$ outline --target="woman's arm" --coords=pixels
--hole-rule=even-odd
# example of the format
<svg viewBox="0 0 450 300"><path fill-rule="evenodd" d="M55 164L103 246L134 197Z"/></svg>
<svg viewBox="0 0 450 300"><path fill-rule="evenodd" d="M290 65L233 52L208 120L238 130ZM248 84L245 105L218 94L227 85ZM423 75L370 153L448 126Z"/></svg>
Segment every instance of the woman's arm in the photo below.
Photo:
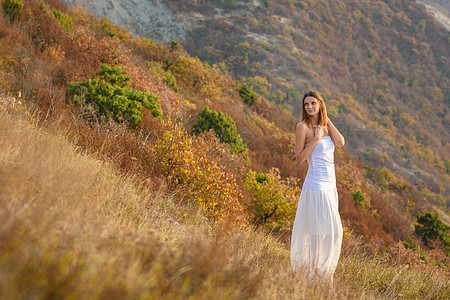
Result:
<svg viewBox="0 0 450 300"><path fill-rule="evenodd" d="M345 142L345 140L343 136L339 131L334 125L329 118L327 120L328 132L332 139L335 145L335 146L340 147L344 146Z"/></svg>
<svg viewBox="0 0 450 300"><path fill-rule="evenodd" d="M314 138L305 146L306 140L307 128L308 130L306 123L301 122L297 125L296 130L295 153L296 159L301 163L305 161L311 154L314 148L317 144L322 136L323 136L324 132L323 127L317 126L314 132L315 134Z"/></svg>

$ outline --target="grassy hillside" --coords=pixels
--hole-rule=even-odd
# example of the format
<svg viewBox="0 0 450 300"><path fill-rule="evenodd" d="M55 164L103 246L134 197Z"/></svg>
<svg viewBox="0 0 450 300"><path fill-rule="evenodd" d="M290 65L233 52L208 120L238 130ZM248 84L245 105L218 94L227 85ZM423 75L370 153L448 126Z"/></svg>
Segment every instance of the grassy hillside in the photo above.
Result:
<svg viewBox="0 0 450 300"><path fill-rule="evenodd" d="M57 0L44 2L24 1L22 9L12 14L0 13L0 90L2 94L0 109L2 115L1 146L1 205L6 226L2 230L2 290L12 297L35 294L46 296L77 293L83 297L130 296L156 297L187 296L209 298L218 296L283 298L306 294L321 298L408 295L422 295L446 298L448 257L439 242L423 241L413 230L416 213L431 209L417 188L384 168L368 167L341 148L336 153L336 167L341 214L346 232L344 252L336 277L344 286L331 290L310 284L307 279L289 271L288 255L290 233L302 180L306 174L306 166L294 163L292 129L297 120L263 97L257 97L250 106L242 97L243 84L221 70L188 55L179 43L162 44L138 37L104 19L100 19L80 9L69 10ZM192 135L191 130L207 106L216 112L216 119L234 128L246 146L237 153L213 131ZM380 266L377 272L370 271L373 266Z"/></svg>
<svg viewBox="0 0 450 300"><path fill-rule="evenodd" d="M64 133L67 129L54 122L46 122L44 126L38 124L35 116L26 115L24 106L11 98L1 98L0 127L1 136L0 151L0 207L2 223L0 234L0 296L6 299L29 298L57 298L74 297L83 299L92 298L188 298L282 299L389 298L400 296L427 299L445 299L450 295L449 278L440 268L425 264L412 252L399 245L387 253L374 256L365 256L361 245L347 237L333 288L319 282L313 286L305 275L296 274L289 268L289 248L275 238L247 227L233 230L212 222L196 205L182 204L166 187L125 175L108 162L88 154L68 141Z"/></svg>
<svg viewBox="0 0 450 300"><path fill-rule="evenodd" d="M269 230L274 226L288 240L301 183L308 166L296 164L293 152L293 130L296 120L265 98L259 96L252 105L245 104L239 93L244 85L222 71L188 55L177 42L166 46L144 38L137 38L105 19L101 20L81 10L70 11L58 1L49 2L45 5L34 1L26 1L19 19L1 19L1 72L3 92L21 96L42 112L40 117L60 119L62 115L81 120L75 127L71 127L69 135L79 146L114 160L115 164L125 172L131 172L142 178L155 177L166 182L171 190L178 191L183 201L194 201L208 209L214 218L229 218L257 224ZM384 168L367 167L354 157L339 149L336 154L336 163L341 213L348 228L365 237L366 241L384 247L398 240L414 239L412 223L417 212L430 209L420 190ZM248 152L230 154L227 143L220 143L211 133L194 136L187 134L206 105L231 117L242 139L248 148ZM161 118L155 117L138 101L122 98L131 93L145 95L158 103L163 114ZM247 188L255 178L252 172L261 173L271 183L257 182L257 190ZM270 220L264 218L263 214L274 215ZM265 196L256 198L259 189ZM287 209L276 211L279 204Z"/></svg>

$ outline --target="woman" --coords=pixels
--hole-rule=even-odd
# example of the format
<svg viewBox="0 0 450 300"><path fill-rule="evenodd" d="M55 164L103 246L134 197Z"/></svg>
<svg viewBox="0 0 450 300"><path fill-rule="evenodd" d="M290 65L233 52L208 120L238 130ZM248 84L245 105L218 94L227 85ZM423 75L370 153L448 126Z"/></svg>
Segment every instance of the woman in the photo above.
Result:
<svg viewBox="0 0 450 300"><path fill-rule="evenodd" d="M300 163L307 160L309 165L308 171L302 189L293 228L291 243L291 264L294 269L299 270L303 267L308 269L313 273L317 273L324 277L329 278L331 282L339 258L342 241L343 231L338 210L338 201L334 165L334 152L335 146L342 147L345 142L344 138L328 117L324 101L317 91L310 91L303 96L302 103L302 121L296 126L295 156Z"/></svg>

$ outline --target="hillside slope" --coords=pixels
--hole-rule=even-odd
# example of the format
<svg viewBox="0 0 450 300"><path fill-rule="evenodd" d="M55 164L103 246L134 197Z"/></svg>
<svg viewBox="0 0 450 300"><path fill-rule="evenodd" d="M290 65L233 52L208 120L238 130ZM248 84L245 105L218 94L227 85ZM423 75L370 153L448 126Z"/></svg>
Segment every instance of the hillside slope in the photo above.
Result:
<svg viewBox="0 0 450 300"><path fill-rule="evenodd" d="M34 122L58 127L78 149L108 161L122 174L140 181L144 186L162 188L176 196L176 202L199 206L209 221L231 227L257 229L271 236L276 236L288 246L302 180L306 174L307 165L295 163L293 127L297 121L291 115L263 97L256 97L251 104L241 91L248 91L245 85L217 66L213 66L189 55L178 42L173 42L166 45L141 37L134 37L126 30L79 8L70 10L58 0L45 2L25 1L22 13L16 19L0 14L0 93L21 97L27 109L36 113ZM347 237L351 240L361 240L371 254L389 250L400 240L413 249L412 256L422 252L422 259L429 264L448 265L445 249L438 243L429 241L414 233L415 215L433 209L423 198L423 191L386 169L367 166L344 149L338 148L335 155L340 212ZM245 144L238 153L231 151L233 146L222 140L218 129L193 135L193 126L206 111L214 112L211 118L234 130L231 135ZM424 251L432 253L428 259Z"/></svg>
<svg viewBox="0 0 450 300"><path fill-rule="evenodd" d="M178 40L192 54L231 73L268 99L283 105L284 109L298 116L300 95L309 88L319 89L328 101L330 114L342 130L348 141L348 151L357 156L366 164L380 168L385 167L417 187L428 202L448 211L450 203L448 132L449 121L450 69L448 32L420 4L413 1L348 1L342 2L310 1L174 1L145 3L139 2L105 1L96 8L102 7L102 11L95 10L91 3L85 1L80 3L102 15L106 14L118 23L130 21L125 15L119 18L121 6L126 5L128 10L136 12L130 28L140 34L159 41ZM138 20L139 11L166 12L157 16ZM183 30L170 30L174 23Z"/></svg>
<svg viewBox="0 0 450 300"><path fill-rule="evenodd" d="M245 85L220 68L190 56L179 43L161 44L145 38L135 37L128 31L79 8L70 10L58 0L45 1L23 1L23 10L10 13L3 7L0 17L0 218L5 225L0 228L0 292L2 298L78 296L82 298L145 298L172 297L216 298L220 295L239 298L312 298L411 297L448 298L448 257L445 245L413 233L416 214L433 208L423 200L423 192L386 169L367 166L344 149L338 149L335 156L340 212L345 230L343 253L336 274L337 285L333 289L311 284L305 276L293 274L289 266L289 241L301 184L308 166L296 163L293 154L293 127L297 121L291 115L263 97L247 98L249 92ZM216 129L193 135L192 128L205 111L214 112L212 116L227 126L235 139L241 138L246 146L234 153ZM444 232L438 238L445 242Z"/></svg>
<svg viewBox="0 0 450 300"><path fill-rule="evenodd" d="M59 298L74 297L82 299L97 298L157 299L174 298L223 299L228 297L236 299L337 299L365 298L370 299L389 298L399 295L413 297L420 294L425 299L446 298L449 294L449 278L433 267L422 265L414 253L398 246L387 255L362 259L358 244L347 239L333 289L317 280L313 286L306 276L293 272L289 266L289 248L272 237L251 229L231 230L211 222L197 206L181 203L163 186L158 186L121 174L111 161L89 155L67 139L67 129L58 122L38 122L37 115L30 115L22 101L3 95L0 100L0 218L3 224L0 229L0 297L6 299L29 298Z"/></svg>

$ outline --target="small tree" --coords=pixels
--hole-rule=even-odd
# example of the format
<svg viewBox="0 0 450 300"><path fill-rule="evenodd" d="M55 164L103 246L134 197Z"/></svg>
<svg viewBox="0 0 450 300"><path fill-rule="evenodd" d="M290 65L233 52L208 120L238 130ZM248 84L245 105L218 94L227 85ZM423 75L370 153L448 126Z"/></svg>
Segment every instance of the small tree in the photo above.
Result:
<svg viewBox="0 0 450 300"><path fill-rule="evenodd" d="M237 128L233 119L229 116L219 111L212 110L206 106L203 111L199 114L198 121L192 126L191 132L196 135L204 131L208 131L213 129L216 135L222 143L227 143L231 145L230 151L233 153L239 153L247 151L247 146L243 143L242 139L239 134Z"/></svg>
<svg viewBox="0 0 450 300"><path fill-rule="evenodd" d="M432 241L440 239L445 248L448 254L450 251L450 237L448 233L450 226L448 226L439 219L439 213L426 212L423 214L417 214L417 223L419 223L415 225L415 230L416 234L422 235L422 240L428 245Z"/></svg>
<svg viewBox="0 0 450 300"><path fill-rule="evenodd" d="M240 91L239 90L239 94L245 104L250 105L254 104L255 101L258 96L258 94L248 87L247 84L244 83L244 84Z"/></svg>
<svg viewBox="0 0 450 300"><path fill-rule="evenodd" d="M3 0L2 2L2 6L3 14L9 19L11 23L19 19L22 13L23 5L22 0Z"/></svg>

